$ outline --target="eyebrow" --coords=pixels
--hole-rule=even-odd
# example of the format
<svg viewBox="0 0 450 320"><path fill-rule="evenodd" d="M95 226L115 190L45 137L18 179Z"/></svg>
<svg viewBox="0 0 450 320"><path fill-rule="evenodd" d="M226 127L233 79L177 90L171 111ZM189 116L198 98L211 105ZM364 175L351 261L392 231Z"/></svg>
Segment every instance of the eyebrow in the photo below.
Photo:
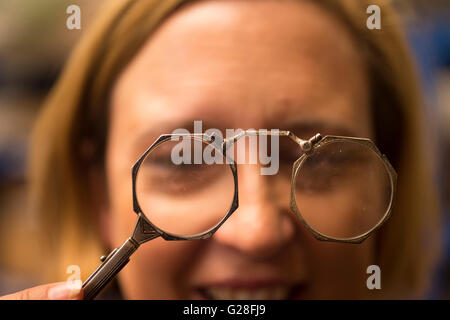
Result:
<svg viewBox="0 0 450 320"><path fill-rule="evenodd" d="M188 119L190 120L176 121L178 120L172 121L162 122L156 123L140 134L134 139L133 143L135 146L137 148L143 152L148 149L148 147L156 141L158 137L164 134L172 134L174 130L179 129L186 129L189 133L194 133L194 121L201 120L202 122L202 133L209 129L217 129L221 131L224 136L226 135L226 128L231 129L233 126L229 126L220 119L219 118L220 123L214 124L213 122L200 119Z"/></svg>
<svg viewBox="0 0 450 320"><path fill-rule="evenodd" d="M322 136L329 135L345 136L356 137L360 136L352 129L342 125L329 122L330 121L298 119L300 120L290 121L285 124L286 125L281 125L280 130L289 130L297 136L302 139L308 139L315 135L315 134L320 133Z"/></svg>
<svg viewBox="0 0 450 320"><path fill-rule="evenodd" d="M226 134L226 129L244 129L242 130L251 129L265 129L269 130L274 129L285 130L289 130L301 139L308 139L318 133L324 136L329 135L347 136L358 137L359 135L353 130L347 127L337 124L331 123L327 121L299 119L300 120L289 121L284 124L281 121L279 128L245 128L239 127L233 128L223 123L220 125L215 125L211 122L202 121L202 134L205 130L214 128L220 130L225 138ZM138 145L140 150L146 150L161 134L171 134L174 130L182 128L192 133L194 132L194 120L187 121L159 123L145 131L136 138L135 144Z"/></svg>

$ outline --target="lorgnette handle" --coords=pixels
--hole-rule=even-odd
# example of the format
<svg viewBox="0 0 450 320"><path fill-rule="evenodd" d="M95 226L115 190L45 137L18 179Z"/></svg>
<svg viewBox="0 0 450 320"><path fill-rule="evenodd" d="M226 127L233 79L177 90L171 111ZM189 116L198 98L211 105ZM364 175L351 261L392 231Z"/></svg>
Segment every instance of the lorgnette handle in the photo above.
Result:
<svg viewBox="0 0 450 320"><path fill-rule="evenodd" d="M128 238L121 247L112 251L107 257L103 259L102 263L89 277L82 285L85 300L89 300L94 299L97 295L115 276L129 261L129 258L132 254L140 246L137 242L131 238Z"/></svg>

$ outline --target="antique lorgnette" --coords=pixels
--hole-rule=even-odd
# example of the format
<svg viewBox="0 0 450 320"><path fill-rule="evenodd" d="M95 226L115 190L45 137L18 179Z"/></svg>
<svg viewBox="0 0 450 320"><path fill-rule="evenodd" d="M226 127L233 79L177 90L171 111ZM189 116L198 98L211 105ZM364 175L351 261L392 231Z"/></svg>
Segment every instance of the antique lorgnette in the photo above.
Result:
<svg viewBox="0 0 450 320"><path fill-rule="evenodd" d="M238 207L238 179L236 162L228 155L242 137L277 135L290 138L285 140L295 146L288 148L287 157L280 148L280 172L270 179L271 196L292 212L318 240L351 243L360 243L381 226L391 215L396 188L396 173L387 159L369 139L337 136L322 136L318 134L308 140L302 140L289 131L265 131L247 130L227 139L205 134L162 134L144 153L132 167L133 207L138 217L132 236L126 240L120 248L116 248L106 257L101 258L102 263L83 284L85 299L93 299L128 262L131 255L143 243L161 236L164 240L182 240L205 239L210 238ZM185 151L182 155L187 161L172 158L173 153L180 144L180 140L196 145L222 159L209 164L197 159L190 161L191 155ZM288 189L290 176L290 193L278 191ZM284 173L286 178L278 178Z"/></svg>

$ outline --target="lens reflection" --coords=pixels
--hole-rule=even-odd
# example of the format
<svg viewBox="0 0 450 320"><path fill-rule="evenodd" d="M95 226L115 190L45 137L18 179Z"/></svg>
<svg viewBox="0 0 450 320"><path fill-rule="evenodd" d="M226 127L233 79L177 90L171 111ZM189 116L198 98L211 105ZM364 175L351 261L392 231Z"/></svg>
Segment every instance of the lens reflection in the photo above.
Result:
<svg viewBox="0 0 450 320"><path fill-rule="evenodd" d="M202 233L217 225L223 219L231 205L234 193L234 185L233 174L220 151L215 149L213 145L200 140L185 137L179 141L168 141L164 142L150 152L142 163L137 177L136 186L137 199L142 210L149 220L163 231L177 235L186 236ZM206 164L203 158L204 153L214 156L214 163Z"/></svg>
<svg viewBox="0 0 450 320"><path fill-rule="evenodd" d="M360 236L374 228L383 218L389 206L392 190L388 172L382 160L377 153L365 145L358 142L347 140L340 140L328 143L316 148L314 153L306 158L299 168L295 181L295 200L300 213L310 227L326 236L334 238L349 239Z"/></svg>

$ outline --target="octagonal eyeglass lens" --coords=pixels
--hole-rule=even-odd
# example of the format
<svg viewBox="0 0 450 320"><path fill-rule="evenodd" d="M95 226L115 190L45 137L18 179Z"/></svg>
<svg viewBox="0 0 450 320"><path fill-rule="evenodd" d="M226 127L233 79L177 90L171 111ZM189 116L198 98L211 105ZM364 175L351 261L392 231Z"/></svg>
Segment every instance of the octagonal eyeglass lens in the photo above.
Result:
<svg viewBox="0 0 450 320"><path fill-rule="evenodd" d="M234 194L234 179L230 167L222 153L212 145L203 140L196 138L182 137L179 141L167 140L156 147L146 156L139 169L136 184L136 194L139 205L144 214L155 226L168 233L180 236L190 236L203 233L216 226L226 215L231 205Z"/></svg>
<svg viewBox="0 0 450 320"><path fill-rule="evenodd" d="M338 239L349 239L358 237L370 231L380 223L387 213L391 203L391 196L393 192L393 186L385 163L378 153L366 144L348 140L336 140L319 146L302 162L295 175L295 200L300 214L311 228L325 236Z"/></svg>

